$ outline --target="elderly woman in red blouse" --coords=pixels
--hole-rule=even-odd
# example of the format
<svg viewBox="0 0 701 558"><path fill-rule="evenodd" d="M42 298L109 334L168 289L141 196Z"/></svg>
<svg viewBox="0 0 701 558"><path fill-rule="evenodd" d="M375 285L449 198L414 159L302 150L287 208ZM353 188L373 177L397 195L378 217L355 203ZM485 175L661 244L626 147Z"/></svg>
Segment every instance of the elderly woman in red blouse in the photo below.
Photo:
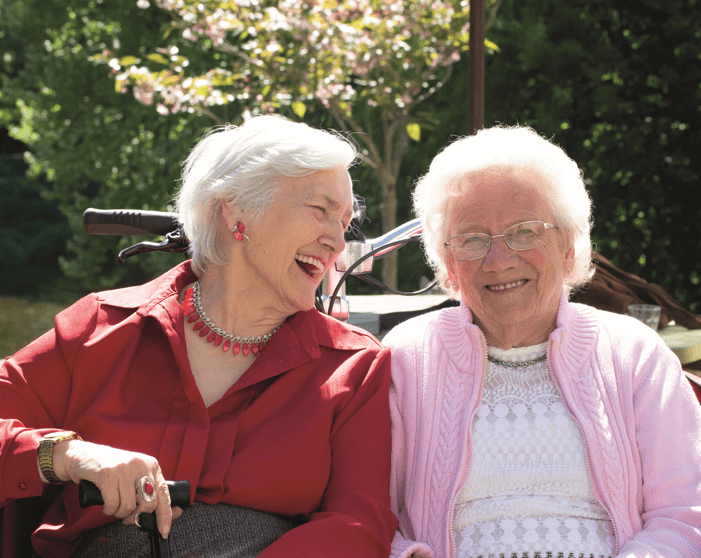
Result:
<svg viewBox="0 0 701 558"><path fill-rule="evenodd" d="M0 370L0 505L19 498L41 495L47 483L66 484L31 539L36 556L133 556L147 553L145 537L135 527L139 514L155 511L160 533L166 538L181 510L172 511L165 479L189 480L193 488L193 503L177 521L170 542L173 555L285 557L387 557L396 523L389 501L390 438L388 354L371 335L327 317L313 309L317 287L344 247L344 233L354 212L349 167L357 155L352 145L336 135L268 115L208 135L196 146L186 163L176 207L191 243L192 258L146 285L89 295L57 316L55 328L5 361ZM79 509L76 482L89 479L102 491L104 508Z"/></svg>

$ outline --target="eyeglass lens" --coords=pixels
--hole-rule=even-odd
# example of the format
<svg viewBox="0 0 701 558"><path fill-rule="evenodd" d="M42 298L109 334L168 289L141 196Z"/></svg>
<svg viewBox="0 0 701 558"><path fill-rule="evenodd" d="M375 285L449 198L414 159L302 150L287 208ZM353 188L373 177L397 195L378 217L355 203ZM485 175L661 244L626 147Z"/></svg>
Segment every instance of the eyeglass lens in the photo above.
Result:
<svg viewBox="0 0 701 558"><path fill-rule="evenodd" d="M488 253L492 238L502 236L509 247L514 250L527 250L543 245L542 241L539 237L545 231L546 227L542 221L532 221L516 224L506 229L503 234L492 237L483 233L468 233L451 238L447 243L454 259L462 261L481 258Z"/></svg>

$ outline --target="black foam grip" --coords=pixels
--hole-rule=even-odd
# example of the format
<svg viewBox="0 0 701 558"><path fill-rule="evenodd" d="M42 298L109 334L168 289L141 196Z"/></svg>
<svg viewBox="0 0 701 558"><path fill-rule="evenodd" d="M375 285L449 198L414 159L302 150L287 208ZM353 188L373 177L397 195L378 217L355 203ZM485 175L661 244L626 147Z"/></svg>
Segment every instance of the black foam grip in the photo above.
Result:
<svg viewBox="0 0 701 558"><path fill-rule="evenodd" d="M82 479L79 484L79 501L81 508L85 508L89 506L100 505L104 504L101 493L97 486L93 483ZM189 505L190 501L190 484L188 480L180 481L167 481L172 506L184 507Z"/></svg>
<svg viewBox="0 0 701 558"><path fill-rule="evenodd" d="M83 213L83 227L86 232L95 235L112 235L123 236L148 234L149 235L165 235L177 229L179 225L178 215L174 213L142 210L132 210L122 209L104 210L89 208Z"/></svg>

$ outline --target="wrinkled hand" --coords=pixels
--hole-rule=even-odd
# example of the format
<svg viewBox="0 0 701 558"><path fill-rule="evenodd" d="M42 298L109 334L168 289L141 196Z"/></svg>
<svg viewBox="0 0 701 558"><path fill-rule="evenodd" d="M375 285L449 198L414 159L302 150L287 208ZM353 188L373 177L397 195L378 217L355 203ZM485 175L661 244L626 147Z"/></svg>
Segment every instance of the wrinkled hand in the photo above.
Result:
<svg viewBox="0 0 701 558"><path fill-rule="evenodd" d="M60 480L70 480L76 483L84 479L92 482L100 489L104 503L103 513L123 519L123 523L137 525L135 518L138 514L156 512L158 529L163 538L167 538L170 531L172 520L180 516L183 511L179 508L171 508L170 495L159 465L156 459L147 455L123 450L79 440L71 440L55 444L53 454L54 471ZM155 489L156 499L150 502L142 499L137 490L138 480L145 476L150 478Z"/></svg>

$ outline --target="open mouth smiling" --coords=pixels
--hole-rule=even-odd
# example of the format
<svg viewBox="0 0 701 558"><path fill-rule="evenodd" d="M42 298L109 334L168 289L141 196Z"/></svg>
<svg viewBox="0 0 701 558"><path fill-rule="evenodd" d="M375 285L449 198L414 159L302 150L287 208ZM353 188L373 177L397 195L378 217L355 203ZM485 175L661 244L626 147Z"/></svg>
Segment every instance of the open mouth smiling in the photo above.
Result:
<svg viewBox="0 0 701 558"><path fill-rule="evenodd" d="M526 284L529 281L526 279L522 279L520 280L504 284L486 285L486 289L490 291L504 291L516 288Z"/></svg>
<svg viewBox="0 0 701 558"><path fill-rule="evenodd" d="M295 256L295 260L298 266L308 275L312 277L319 273L324 273L326 266L326 262L319 258L312 256L297 254Z"/></svg>

